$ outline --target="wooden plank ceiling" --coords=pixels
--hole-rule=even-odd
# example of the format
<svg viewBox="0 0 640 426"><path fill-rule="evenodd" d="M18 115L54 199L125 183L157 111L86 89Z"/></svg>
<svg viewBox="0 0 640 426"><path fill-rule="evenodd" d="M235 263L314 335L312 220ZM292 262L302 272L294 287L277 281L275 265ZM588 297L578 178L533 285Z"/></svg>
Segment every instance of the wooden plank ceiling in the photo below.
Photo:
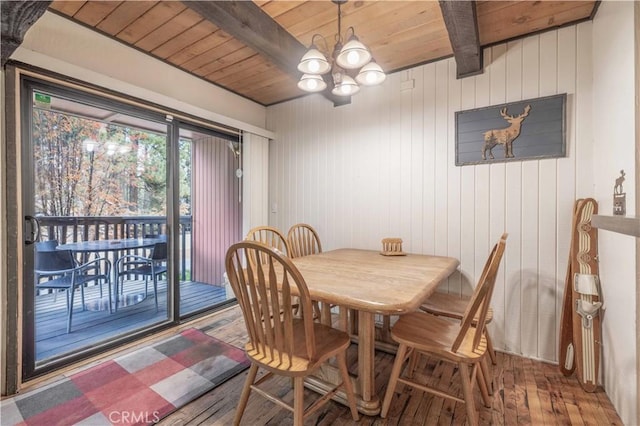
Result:
<svg viewBox="0 0 640 426"><path fill-rule="evenodd" d="M67 1L55 0L49 9L210 82L264 105L271 105L306 94L297 87L298 71L289 64L296 63L309 45L314 34L322 34L329 46L318 46L330 52L333 48L337 31L337 6L330 1L308 1L256 0L252 2L106 1ZM455 43L459 77L464 75L466 47L459 40L475 40L467 32L477 30L475 38L482 47L522 37L534 33L591 19L597 9L598 1L475 1L476 24L468 19L461 24L455 15L457 9L449 7L448 2L428 1L368 1L356 0L342 5L342 34L352 25L360 40L369 47L376 61L389 73L453 55ZM281 50L279 58L274 57L273 50L278 48L273 22L263 22L257 14L272 20L285 30L288 51ZM230 13L223 19L214 19L221 11ZM473 15L468 8L460 13ZM264 43L260 43L260 34L264 35Z"/></svg>

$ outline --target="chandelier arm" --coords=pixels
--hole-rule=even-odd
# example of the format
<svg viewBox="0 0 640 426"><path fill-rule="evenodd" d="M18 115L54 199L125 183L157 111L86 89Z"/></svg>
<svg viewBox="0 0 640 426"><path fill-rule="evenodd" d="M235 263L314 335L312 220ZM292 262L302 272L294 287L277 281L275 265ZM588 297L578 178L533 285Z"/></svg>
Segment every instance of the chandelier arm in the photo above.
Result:
<svg viewBox="0 0 640 426"><path fill-rule="evenodd" d="M329 52L328 44L325 38L322 34L317 33L313 35L311 42L311 48L315 47L318 48L318 46L315 41L317 36L318 37L323 41L325 50L324 49L323 53L328 56Z"/></svg>
<svg viewBox="0 0 640 426"><path fill-rule="evenodd" d="M345 34L345 40L349 40L348 33L349 35L349 29L351 32L351 36L355 36L355 30L353 26L350 26L347 30Z"/></svg>

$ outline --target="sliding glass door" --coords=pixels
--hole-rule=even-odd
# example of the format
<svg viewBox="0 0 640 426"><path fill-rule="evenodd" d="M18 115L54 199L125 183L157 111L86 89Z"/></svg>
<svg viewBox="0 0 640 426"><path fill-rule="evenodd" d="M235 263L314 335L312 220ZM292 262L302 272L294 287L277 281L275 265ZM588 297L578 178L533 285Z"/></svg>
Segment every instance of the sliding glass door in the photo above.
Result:
<svg viewBox="0 0 640 426"><path fill-rule="evenodd" d="M223 306L234 300L225 282L224 259L227 247L241 238L241 145L237 133L196 126L144 107L23 76L21 81L22 187L21 196L24 221L22 308L22 377L27 379L174 325L181 321Z"/></svg>
<svg viewBox="0 0 640 426"><path fill-rule="evenodd" d="M23 148L23 206L26 234L23 296L23 377L27 378L103 347L108 347L172 321L169 303L172 298L171 252L168 248L172 238L168 211L170 142L167 137L169 124L163 116L59 87L25 79L22 86Z"/></svg>

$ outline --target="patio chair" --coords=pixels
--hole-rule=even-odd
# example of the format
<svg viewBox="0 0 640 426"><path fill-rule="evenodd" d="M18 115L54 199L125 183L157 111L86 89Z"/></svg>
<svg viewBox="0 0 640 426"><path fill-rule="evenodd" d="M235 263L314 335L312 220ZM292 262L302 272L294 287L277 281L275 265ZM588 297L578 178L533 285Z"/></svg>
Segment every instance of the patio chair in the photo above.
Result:
<svg viewBox="0 0 640 426"><path fill-rule="evenodd" d="M54 251L59 244L58 240L54 239L55 240L50 240L38 242L35 243L35 248L36 252L49 251ZM35 282L38 283L40 282L41 278L40 274L36 270L35 275ZM57 295L58 291L54 291L54 302L58 301L57 300ZM45 274L44 278L47 278L47 275Z"/></svg>
<svg viewBox="0 0 640 426"><path fill-rule="evenodd" d="M466 404L467 422L471 425L478 425L478 416L474 406L473 386L477 379L485 406L492 406L485 385L484 372L481 365L486 358L487 344L485 333L486 319L498 269L505 249L507 234L505 233L494 247L487 261L483 272L460 322L419 311L401 315L391 330L391 336L399 345L390 376L380 415L384 419L388 413L395 388L398 382L430 393ZM462 387L463 397L416 382L413 378L413 374L419 354L426 354L434 358L456 364ZM406 377L400 377L403 363L411 357Z"/></svg>
<svg viewBox="0 0 640 426"><path fill-rule="evenodd" d="M159 275L167 273L167 259L168 255L166 242L159 242L154 244L151 252L148 257L131 254L125 255L119 258L116 262L116 295L119 289L120 294L124 294L124 277L132 275L143 275L145 278L145 299L148 294L148 278L151 277L153 281L155 305L156 313L158 310L158 304L157 279ZM115 306L117 312L120 297L116 297ZM122 277L122 284L119 282Z"/></svg>
<svg viewBox="0 0 640 426"><path fill-rule="evenodd" d="M293 425L302 426L305 418L331 399L340 387L344 388L353 419L358 420L355 397L346 364L346 352L350 344L349 334L313 321L310 294L304 279L291 260L280 252L259 242L245 241L232 245L227 252L225 264L230 283L243 313L249 340L244 346L251 365L237 408L233 424L239 425L252 390L293 413ZM304 379L332 357L336 358L342 380L340 384L305 409L304 400ZM274 375L290 377L293 382L293 407L281 399L282 391L277 395L269 393L259 385ZM300 318L293 315L292 290L298 294L297 300L302 306ZM265 261L255 264L249 262L244 270L244 259L259 258ZM268 372L256 381L258 368L264 368Z"/></svg>
<svg viewBox="0 0 640 426"><path fill-rule="evenodd" d="M71 333L71 324L72 320L75 289L80 288L81 294L82 310L85 310L85 301L84 288L85 284L94 281L99 282L102 290L102 282L107 282L109 289L109 309L111 313L111 293L110 276L111 264L108 259L98 258L83 264L78 264L71 250L56 250L57 242L46 244L36 245L35 256L35 263L36 289L67 290L67 333ZM39 281L43 278L49 278L45 281ZM101 270L103 263L105 271Z"/></svg>

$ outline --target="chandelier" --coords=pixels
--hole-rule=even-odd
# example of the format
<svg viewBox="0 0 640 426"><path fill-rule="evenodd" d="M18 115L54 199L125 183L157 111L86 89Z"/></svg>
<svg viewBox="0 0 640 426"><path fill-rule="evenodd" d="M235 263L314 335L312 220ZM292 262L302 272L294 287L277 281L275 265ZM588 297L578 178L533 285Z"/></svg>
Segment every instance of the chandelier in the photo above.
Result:
<svg viewBox="0 0 640 426"><path fill-rule="evenodd" d="M331 71L333 86L332 93L339 96L350 96L356 94L360 89L359 84L369 86L380 84L385 80L386 76L383 70L372 58L371 51L356 37L354 27L347 28L347 34L351 34L344 46L341 30L341 5L348 0L332 0L338 7L338 32L335 37L336 42L329 61L325 54L318 47L316 43L317 38L323 39L325 50L328 54L328 46L325 38L319 34L313 35L310 48L301 59L297 67L303 74L298 84L299 89L309 92L320 92L327 88L327 83L321 76Z"/></svg>

